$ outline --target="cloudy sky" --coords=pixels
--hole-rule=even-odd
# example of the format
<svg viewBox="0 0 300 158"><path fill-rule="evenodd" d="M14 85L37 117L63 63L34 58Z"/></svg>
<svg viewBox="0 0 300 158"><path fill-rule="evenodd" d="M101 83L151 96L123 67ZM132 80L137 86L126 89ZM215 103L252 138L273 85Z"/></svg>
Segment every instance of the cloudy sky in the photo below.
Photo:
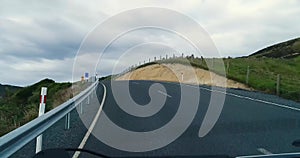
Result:
<svg viewBox="0 0 300 158"><path fill-rule="evenodd" d="M156 0L134 0L124 1L108 0L104 1L100 0L78 1L79 0L66 1L50 0L46 1L32 0L25 1L19 0L0 0L0 83L24 86L29 85L47 77L61 82L66 81L78 80L83 72L95 73L87 67L90 63L97 64L96 72L101 76L110 74L115 64L119 64L117 72L127 67L156 57L175 54L179 55L183 52L188 54L191 47L175 34L167 31L147 28L133 31L122 36L112 44L106 54L99 59L94 57L97 52L77 54L82 42L95 28L112 17L128 10L143 7L154 7L167 8L183 14L196 21L208 34L219 51L220 56L226 57L230 56L234 57L248 55L269 45L295 38L300 36L300 0L274 0L270 1L252 0L226 0L222 1L216 0L189 0L185 1L179 0L168 1ZM137 15L120 20L112 25L110 30L115 30L129 23L139 23L143 19ZM107 29L100 38L95 39L92 44L101 45L106 39ZM73 68L74 62L79 61L81 56L84 60L78 64L81 70L74 74ZM184 23L173 19L173 21L162 21L173 25L183 27ZM155 16L155 20L159 20L161 16ZM189 28L192 33L194 28Z"/></svg>

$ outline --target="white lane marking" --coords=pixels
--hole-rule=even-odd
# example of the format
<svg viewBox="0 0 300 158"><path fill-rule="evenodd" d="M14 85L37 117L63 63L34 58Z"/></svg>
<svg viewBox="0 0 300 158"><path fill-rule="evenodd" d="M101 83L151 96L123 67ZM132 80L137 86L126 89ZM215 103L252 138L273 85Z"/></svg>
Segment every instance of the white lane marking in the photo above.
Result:
<svg viewBox="0 0 300 158"><path fill-rule="evenodd" d="M245 96L235 94L231 93L223 92L224 91L213 90L206 88L200 87L199 85L199 89L201 89L208 90L208 91L221 93L232 96L244 99L246 99L254 101L263 103L272 105L277 106L279 107L293 110L298 111L300 112L300 109L295 107L291 107L283 104L273 103L275 102L266 101L259 99L257 99ZM185 85L187 86L195 88L197 88L196 86L190 85Z"/></svg>
<svg viewBox="0 0 300 158"><path fill-rule="evenodd" d="M300 152L296 152L294 153L283 153L277 154L261 155L256 155L242 156L238 156L235 158L259 158L266 157L264 158L268 157L273 158L277 157L275 158L290 157L298 157L300 156Z"/></svg>
<svg viewBox="0 0 300 158"><path fill-rule="evenodd" d="M104 89L104 91L103 98L97 113L93 120L93 121L90 126L84 137L81 142L78 148L81 149L83 148L86 143L86 142L94 128L99 117L102 110L103 105L105 101L106 95L106 89L105 85L101 83L103 85ZM73 156L72 158L78 158L80 154L80 151L76 151Z"/></svg>
<svg viewBox="0 0 300 158"><path fill-rule="evenodd" d="M258 151L266 155L268 155L273 154L271 152L263 148L257 148Z"/></svg>
<svg viewBox="0 0 300 158"><path fill-rule="evenodd" d="M131 82L134 84L139 84L141 83L135 82Z"/></svg>
<svg viewBox="0 0 300 158"><path fill-rule="evenodd" d="M159 90L158 91L158 92L166 96L172 98L170 97L173 97L168 94Z"/></svg>

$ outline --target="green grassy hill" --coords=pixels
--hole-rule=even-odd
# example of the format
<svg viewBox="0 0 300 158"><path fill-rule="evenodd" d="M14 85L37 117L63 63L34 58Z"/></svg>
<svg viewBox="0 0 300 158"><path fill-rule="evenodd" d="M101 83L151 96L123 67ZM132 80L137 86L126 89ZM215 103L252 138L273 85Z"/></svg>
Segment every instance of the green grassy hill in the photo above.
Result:
<svg viewBox="0 0 300 158"><path fill-rule="evenodd" d="M254 58L250 57L246 58L226 59L224 61L225 63L229 63L229 70L227 73L228 78L236 80L243 83L247 83L246 82L247 67L249 66L249 81L248 85L253 88L264 92L272 94L276 94L277 75L280 75L279 90L279 96L296 101L300 101L300 57L293 58L289 59L275 58L274 59L270 58Z"/></svg>
<svg viewBox="0 0 300 158"><path fill-rule="evenodd" d="M264 57L281 58L285 58L287 59L296 57L300 55L300 38L295 38L297 39L288 40L288 41L273 45L263 49L259 51L254 53L255 54L250 55L250 57Z"/></svg>
<svg viewBox="0 0 300 158"><path fill-rule="evenodd" d="M273 45L254 53L247 57L230 59L224 59L224 63L229 65L229 71L227 72L227 76L232 79L234 79L241 82L246 83L247 68L249 65L249 81L248 85L253 88L264 92L272 94L276 94L284 98L289 99L300 102L300 50L300 38L297 38ZM279 92L276 91L277 81L279 76Z"/></svg>
<svg viewBox="0 0 300 158"><path fill-rule="evenodd" d="M5 97L7 93L12 93L21 88L22 87L8 85L4 85L0 84L0 98L1 98Z"/></svg>
<svg viewBox="0 0 300 158"><path fill-rule="evenodd" d="M37 117L40 98L40 93L41 87L46 87L48 88L47 92L47 96L46 111L48 111L53 108L67 100L70 96L69 97L65 95L67 90L71 87L72 83L56 83L52 80L48 79L45 79L33 85L19 89L5 97L0 100L0 136L20 126Z"/></svg>
<svg viewBox="0 0 300 158"><path fill-rule="evenodd" d="M255 90L264 92L270 94L276 94L284 98L289 99L300 102L300 56L296 55L300 53L300 38L292 40L274 45L261 50L247 57L231 58L223 58L222 60L218 59L208 58L205 59L197 57L191 56L183 58L179 57L165 60L161 60L154 62L147 63L134 69L136 69L150 65L154 64L169 63L177 63L187 65L189 65L207 70L208 70L208 64L212 64L213 68L210 70L219 74L225 76L230 79L246 84ZM279 86L279 90L277 93L277 82L278 74L280 79ZM248 84L246 80L247 74L247 70L249 66L249 75ZM221 69L225 70L225 73L222 73Z"/></svg>
<svg viewBox="0 0 300 158"><path fill-rule="evenodd" d="M171 63L177 63L185 65L191 65L191 66L203 69L208 70L207 63L214 63L213 69L209 70L233 80L246 84L255 90L263 92L270 94L277 94L276 88L277 84L277 80L278 74L280 75L279 90L279 96L284 98L289 99L300 102L300 56L298 57L289 59L275 58L257 58L253 57L241 58L224 58L221 60L209 58L205 59L187 57L189 58L179 58L163 60L155 62L148 63L140 66L135 69L154 64ZM249 77L248 84L246 81L247 71L249 65ZM223 69L220 63L217 62L223 62ZM222 69L225 71L225 73L222 73Z"/></svg>

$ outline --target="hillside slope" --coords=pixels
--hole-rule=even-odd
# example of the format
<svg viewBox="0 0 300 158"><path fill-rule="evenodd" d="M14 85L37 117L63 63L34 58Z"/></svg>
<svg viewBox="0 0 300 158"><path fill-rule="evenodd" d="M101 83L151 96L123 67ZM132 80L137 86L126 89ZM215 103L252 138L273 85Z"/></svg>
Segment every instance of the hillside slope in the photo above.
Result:
<svg viewBox="0 0 300 158"><path fill-rule="evenodd" d="M289 40L285 42L283 42L267 47L252 54L248 57L264 57L281 58L285 58L287 59L296 57L300 55L300 38L296 38L296 39Z"/></svg>
<svg viewBox="0 0 300 158"><path fill-rule="evenodd" d="M288 59L278 58L258 58L254 57L234 58L224 58L221 60L217 60L213 58L193 58L192 56L184 58L178 57L165 60L161 60L154 62L147 63L138 67L133 69L133 72L126 74L120 78L117 79L130 79L161 80L174 81L173 77L166 79L162 78L165 76L158 76L165 74L164 71L158 70L153 74L152 70L147 68L152 65L159 64L173 64L190 65L197 69L208 70L207 63L214 63L214 69L212 70L215 74L219 74L221 76L225 76L231 82L232 80L234 86L229 83L227 87L236 88L243 88L244 84L248 86L244 86L250 89L259 91L270 94L275 94L287 99L290 99L296 101L300 101L300 56ZM200 84L209 84L204 82L200 79ZM222 71L226 70L226 76ZM279 79L279 85L277 86L278 77ZM143 72L146 67L148 71ZM247 80L247 74L249 74L248 79L248 83ZM224 64L216 63L218 62L222 62ZM205 79L209 81L211 79L207 78ZM186 83L194 83L190 81ZM246 72L249 68L249 73ZM138 77L134 74L139 74ZM201 74L198 78L200 78Z"/></svg>
<svg viewBox="0 0 300 158"><path fill-rule="evenodd" d="M70 94L67 93L68 89L71 87L71 83L55 83L55 81L49 79L45 79L37 83L27 87L21 88L5 97L0 100L0 136L20 126L37 117L38 112L38 108L40 96L40 91L41 87L48 87L47 98L47 102L46 111L48 111L64 101L69 98L70 98ZM69 94L68 98L64 95Z"/></svg>
<svg viewBox="0 0 300 158"><path fill-rule="evenodd" d="M226 81L226 87L231 88L249 89L249 87L244 84L242 84L232 80L229 80L224 77L212 72L212 73L206 70L194 67L195 68L190 69L190 66L179 64L178 63L170 64L166 63L166 64L162 63L164 64L155 64L143 67L128 73L124 74L124 75L117 78L116 80L156 80L160 81L179 82L191 84L200 84L217 86L221 86L223 84L221 83L223 79L224 80ZM180 75L182 74L183 76Z"/></svg>
<svg viewBox="0 0 300 158"><path fill-rule="evenodd" d="M6 93L12 93L16 91L21 88L21 87L9 85L4 85L0 84L0 99L4 97L5 97Z"/></svg>

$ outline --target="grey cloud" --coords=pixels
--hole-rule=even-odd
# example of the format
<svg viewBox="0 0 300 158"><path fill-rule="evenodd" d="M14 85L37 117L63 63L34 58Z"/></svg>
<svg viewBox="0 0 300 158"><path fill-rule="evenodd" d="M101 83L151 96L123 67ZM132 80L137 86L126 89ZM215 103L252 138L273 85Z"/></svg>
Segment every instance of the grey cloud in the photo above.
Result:
<svg viewBox="0 0 300 158"><path fill-rule="evenodd" d="M7 20L6 21L3 26L0 26L0 29L2 29L2 37L0 37L0 41L5 41L1 44L4 49L1 53L6 55L20 57L26 59L35 59L39 58L56 59L62 59L66 57L70 57L75 55L75 53L78 48L83 37L83 33L78 31L75 27L67 23L61 19L57 19L61 21L54 24L52 22L40 20L32 20L29 24L25 25L19 24L15 22Z"/></svg>
<svg viewBox="0 0 300 158"><path fill-rule="evenodd" d="M106 20L110 16L125 10L146 6L165 7L176 10L191 17L201 25L210 34L222 56L240 56L247 55L268 45L293 38L298 37L300 33L298 16L300 15L300 1L292 1L276 0L271 2L267 1L236 1L232 0L218 1L214 0L206 1L189 1L184 4L180 0L176 0L171 2L151 1L132 1L128 2L118 1L100 1L96 0L88 1L74 1L71 3L67 1L24 1L18 0L14 1L6 0L2 0L0 6L0 72L1 74L0 83L25 84L35 81L40 77L50 75L53 73L45 73L41 71L21 70L15 66L31 63L33 68L40 63L49 68L44 70L50 72L56 72L51 76L58 80L68 80L72 74L71 67L65 65L73 63L70 61L76 54L81 42L89 31L98 23ZM102 58L101 74L109 74L111 71L111 66L118 62L120 56L127 50L132 47L141 43L154 42L166 44L183 52L189 52L190 48L174 35L155 30L146 30L135 31L126 35L111 45L107 54ZM146 21L151 22L152 19L143 19L142 16L128 16L115 23L107 31L103 33L101 38L97 37L94 38L86 51L87 53L96 54L102 50L95 49L100 46L104 47L112 32L117 31L129 23L141 23ZM131 53L136 56L128 55L124 57L125 62L119 65L124 68L140 61L146 60L159 54L166 55L166 50L160 51L164 47L152 46L153 47L144 46L134 49ZM183 23L179 22L175 19L164 21L157 17L152 17L163 23L167 23L172 24L175 28L184 27L193 35L193 29ZM87 63L82 63L84 67L88 65L89 60L94 60L94 55L88 57ZM30 74L26 81L20 76ZM82 67L78 75L87 69ZM14 67L9 64L14 62ZM144 52L137 55L136 52ZM53 67L53 64L59 65Z"/></svg>

